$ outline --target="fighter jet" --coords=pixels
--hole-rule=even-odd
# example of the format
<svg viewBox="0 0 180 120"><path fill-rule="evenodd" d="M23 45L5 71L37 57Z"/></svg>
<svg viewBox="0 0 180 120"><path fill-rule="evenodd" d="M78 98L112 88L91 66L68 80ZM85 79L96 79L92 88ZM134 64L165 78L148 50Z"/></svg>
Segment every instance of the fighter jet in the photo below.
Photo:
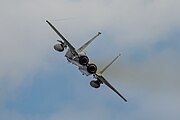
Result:
<svg viewBox="0 0 180 120"><path fill-rule="evenodd" d="M62 40L56 40L60 43L54 45L54 49L59 52L63 52L68 46L68 49L65 55L68 61L69 62L77 66L82 74L87 76L92 75L97 80L92 80L90 83L90 85L94 88L99 88L101 84L105 84L116 93L126 102L128 101L111 85L102 75L102 74L113 62L117 60L117 59L120 55L120 54L111 62L100 71L97 71L97 67L96 64L90 62L89 58L83 50L97 37L102 33L99 32L91 39L78 49L74 49L76 48L68 42L68 41L47 19L46 21L49 25L57 34Z"/></svg>
<svg viewBox="0 0 180 120"><path fill-rule="evenodd" d="M92 74L95 74L97 70L97 66L93 63L90 63L89 57L86 54L83 50L97 37L101 34L100 32L96 33L98 34L96 35L91 39L83 45L78 49L74 49L76 48L72 46L74 45L71 45L68 41L48 20L46 21L50 26L58 35L63 41L59 40L56 40L60 43L54 45L54 49L59 52L63 52L65 48L66 49L68 46L68 49L65 55L66 59L67 57L68 62L69 62L77 66L78 66L79 69L82 74L88 76Z"/></svg>

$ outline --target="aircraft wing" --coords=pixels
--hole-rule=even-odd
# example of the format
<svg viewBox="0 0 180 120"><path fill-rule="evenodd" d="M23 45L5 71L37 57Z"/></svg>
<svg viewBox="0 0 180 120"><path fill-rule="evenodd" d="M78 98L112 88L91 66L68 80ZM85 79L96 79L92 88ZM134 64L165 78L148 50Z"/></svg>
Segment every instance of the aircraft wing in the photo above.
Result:
<svg viewBox="0 0 180 120"><path fill-rule="evenodd" d="M78 54L75 49L67 40L54 26L47 20L46 21L50 26L59 36L60 38L61 36L61 38L64 42L69 48L73 54L78 55Z"/></svg>
<svg viewBox="0 0 180 120"><path fill-rule="evenodd" d="M114 88L103 76L96 75L97 79L98 79L105 84L116 93L126 102L128 101Z"/></svg>

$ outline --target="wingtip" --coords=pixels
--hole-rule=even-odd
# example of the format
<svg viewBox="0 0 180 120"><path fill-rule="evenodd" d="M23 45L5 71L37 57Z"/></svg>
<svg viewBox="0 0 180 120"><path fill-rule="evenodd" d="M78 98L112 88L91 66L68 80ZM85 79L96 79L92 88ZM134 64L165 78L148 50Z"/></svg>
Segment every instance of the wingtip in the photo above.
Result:
<svg viewBox="0 0 180 120"><path fill-rule="evenodd" d="M121 56L121 52L120 54L119 52L118 57Z"/></svg>
<svg viewBox="0 0 180 120"><path fill-rule="evenodd" d="M122 95L121 98L126 102L127 102L127 98L126 100Z"/></svg>
<svg viewBox="0 0 180 120"><path fill-rule="evenodd" d="M120 97L126 102L127 102L127 99L125 98L121 95Z"/></svg>

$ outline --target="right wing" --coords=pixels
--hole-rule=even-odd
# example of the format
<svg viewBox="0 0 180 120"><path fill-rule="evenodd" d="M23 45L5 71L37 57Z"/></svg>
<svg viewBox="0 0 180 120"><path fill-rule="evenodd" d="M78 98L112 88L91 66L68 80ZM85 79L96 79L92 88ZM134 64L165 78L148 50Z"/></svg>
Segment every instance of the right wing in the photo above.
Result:
<svg viewBox="0 0 180 120"><path fill-rule="evenodd" d="M126 100L125 97L122 96L110 83L102 76L96 74L97 79L98 79L105 84L116 93L126 102L128 101Z"/></svg>
<svg viewBox="0 0 180 120"><path fill-rule="evenodd" d="M60 38L61 36L61 38L64 42L69 48L73 54L78 55L78 54L75 49L65 38L52 24L47 20L46 21L50 26L59 36Z"/></svg>

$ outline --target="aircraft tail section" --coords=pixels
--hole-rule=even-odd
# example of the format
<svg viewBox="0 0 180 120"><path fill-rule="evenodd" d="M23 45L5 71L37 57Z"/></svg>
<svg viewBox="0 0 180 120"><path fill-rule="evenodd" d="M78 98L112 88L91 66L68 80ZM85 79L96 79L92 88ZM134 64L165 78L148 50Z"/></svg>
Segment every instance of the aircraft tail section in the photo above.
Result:
<svg viewBox="0 0 180 120"><path fill-rule="evenodd" d="M78 49L77 52L82 52L93 40L101 34L99 31L98 34L91 39Z"/></svg>
<svg viewBox="0 0 180 120"><path fill-rule="evenodd" d="M119 58L121 54L120 54L114 58L111 62L100 71L99 70L98 74L102 74L108 67L109 69L109 66L113 64L118 58L118 56Z"/></svg>

